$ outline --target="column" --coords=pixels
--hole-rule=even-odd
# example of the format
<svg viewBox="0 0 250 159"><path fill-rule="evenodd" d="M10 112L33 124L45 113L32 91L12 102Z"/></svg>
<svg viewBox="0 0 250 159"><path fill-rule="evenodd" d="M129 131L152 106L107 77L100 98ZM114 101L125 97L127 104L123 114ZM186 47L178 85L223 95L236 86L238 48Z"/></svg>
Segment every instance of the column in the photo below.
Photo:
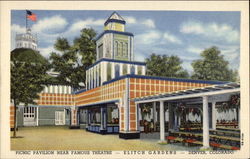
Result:
<svg viewBox="0 0 250 159"><path fill-rule="evenodd" d="M164 114L164 102L162 101L160 101L160 142L165 142L165 129Z"/></svg>
<svg viewBox="0 0 250 159"><path fill-rule="evenodd" d="M240 120L241 116L240 115L240 106L237 108L235 109L238 109L237 116L238 114L238 128L240 129L241 128L240 125L241 125Z"/></svg>
<svg viewBox="0 0 250 159"><path fill-rule="evenodd" d="M129 80L130 79L126 78L126 91L124 99L124 124L125 132L128 132L129 130L129 97L128 99L129 95Z"/></svg>
<svg viewBox="0 0 250 159"><path fill-rule="evenodd" d="M168 106L169 112L169 130L173 128L173 125L172 127L173 123L173 109L171 105L169 104L171 103L168 104L169 108Z"/></svg>
<svg viewBox="0 0 250 159"><path fill-rule="evenodd" d="M178 129L177 128L178 122L178 118L176 112L174 114L175 119L174 122L174 130Z"/></svg>
<svg viewBox="0 0 250 159"><path fill-rule="evenodd" d="M208 112L208 98L207 96L203 96L203 146L202 148L204 149L209 148L209 121L208 117L209 119Z"/></svg>
<svg viewBox="0 0 250 159"><path fill-rule="evenodd" d="M76 112L75 116L76 114L76 125L79 126L80 124L80 113L78 108L76 108L75 114Z"/></svg>
<svg viewBox="0 0 250 159"><path fill-rule="evenodd" d="M104 109L105 108L101 107L101 125L100 130L104 130Z"/></svg>
<svg viewBox="0 0 250 159"><path fill-rule="evenodd" d="M106 105L103 109L103 119L102 117L103 121L103 127L105 131L107 128L107 109Z"/></svg>
<svg viewBox="0 0 250 159"><path fill-rule="evenodd" d="M88 128L89 122L89 110L87 108L85 113L86 113L85 119L86 117L86 128Z"/></svg>
<svg viewBox="0 0 250 159"><path fill-rule="evenodd" d="M157 117L156 104L156 102L153 102L153 119L154 127L154 131L156 131L156 127Z"/></svg>
<svg viewBox="0 0 250 159"><path fill-rule="evenodd" d="M212 129L215 130L216 128L216 121L217 123L216 118L216 111L215 104L216 106L216 101L213 101L212 104Z"/></svg>
<svg viewBox="0 0 250 159"><path fill-rule="evenodd" d="M139 116L140 110L139 112L140 108L139 110L139 104L136 104L136 130L140 132L140 123Z"/></svg>
<svg viewBox="0 0 250 159"><path fill-rule="evenodd" d="M75 125L76 124L75 113L75 108L72 107L71 110L71 125Z"/></svg>
<svg viewBox="0 0 250 159"><path fill-rule="evenodd" d="M38 127L39 123L39 107L36 107L36 117L37 121L36 119L36 124Z"/></svg>

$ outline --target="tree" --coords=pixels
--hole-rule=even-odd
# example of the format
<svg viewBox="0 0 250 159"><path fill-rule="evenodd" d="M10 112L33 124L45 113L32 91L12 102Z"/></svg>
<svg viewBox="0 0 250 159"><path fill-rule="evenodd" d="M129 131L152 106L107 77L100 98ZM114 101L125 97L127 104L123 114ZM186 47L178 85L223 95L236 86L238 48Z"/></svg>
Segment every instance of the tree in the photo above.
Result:
<svg viewBox="0 0 250 159"><path fill-rule="evenodd" d="M16 49L11 52L11 97L12 101L14 104L14 130L13 137L16 137L16 130L17 126L16 123L16 112L17 106L21 103L22 103L26 106L29 104L35 104L37 103L33 100L39 98L38 93L40 93L43 89L43 83L45 83L47 76L46 71L49 69L47 60L43 57L37 52L33 50L29 49L19 48L21 49Z"/></svg>
<svg viewBox="0 0 250 159"><path fill-rule="evenodd" d="M181 64L182 62L178 56L157 55L153 53L154 54L151 54L149 58L146 58L146 62L147 70L146 74L148 75L157 76L173 77L178 78L188 78L188 72L182 68Z"/></svg>
<svg viewBox="0 0 250 159"><path fill-rule="evenodd" d="M235 70L229 69L229 62L225 60L219 49L217 47L213 46L213 47L206 49L201 53L201 56L202 58L193 62L192 61L192 65L194 72L192 76L193 79L210 80L229 81L235 81L237 80L238 72Z"/></svg>
<svg viewBox="0 0 250 159"><path fill-rule="evenodd" d="M51 63L53 70L58 72L60 73L58 77L57 78L57 82L60 84L71 85L72 87L77 89L82 88L85 86L86 71L89 66L95 62L96 58L96 50L95 37L97 33L91 28L85 28L81 30L81 32L80 37L75 38L72 45L69 45L68 39L64 38L58 38L54 46L55 49L61 53L58 53L52 52L50 56ZM80 84L83 82L84 86Z"/></svg>

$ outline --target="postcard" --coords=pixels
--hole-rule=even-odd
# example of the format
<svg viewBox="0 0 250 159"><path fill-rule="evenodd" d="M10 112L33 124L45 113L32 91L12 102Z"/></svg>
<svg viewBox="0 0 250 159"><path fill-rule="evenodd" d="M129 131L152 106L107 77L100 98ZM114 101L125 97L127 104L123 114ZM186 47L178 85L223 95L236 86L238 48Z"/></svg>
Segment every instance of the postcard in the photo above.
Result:
<svg viewBox="0 0 250 159"><path fill-rule="evenodd" d="M1 158L223 158L249 158L249 152L249 10L247 2L221 1L191 1L155 1L46 1L35 2L27 1L3 1L1 5L1 152Z"/></svg>

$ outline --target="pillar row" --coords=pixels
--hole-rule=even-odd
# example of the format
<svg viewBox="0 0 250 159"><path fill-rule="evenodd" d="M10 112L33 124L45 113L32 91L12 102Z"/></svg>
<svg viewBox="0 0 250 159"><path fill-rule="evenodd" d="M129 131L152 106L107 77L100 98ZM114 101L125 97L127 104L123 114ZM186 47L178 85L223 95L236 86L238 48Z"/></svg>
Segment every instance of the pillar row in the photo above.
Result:
<svg viewBox="0 0 250 159"><path fill-rule="evenodd" d="M208 96L203 96L203 147L204 149L209 148L209 123L208 108Z"/></svg>
<svg viewBox="0 0 250 159"><path fill-rule="evenodd" d="M165 129L164 114L164 102L162 101L160 101L160 142L165 142Z"/></svg>

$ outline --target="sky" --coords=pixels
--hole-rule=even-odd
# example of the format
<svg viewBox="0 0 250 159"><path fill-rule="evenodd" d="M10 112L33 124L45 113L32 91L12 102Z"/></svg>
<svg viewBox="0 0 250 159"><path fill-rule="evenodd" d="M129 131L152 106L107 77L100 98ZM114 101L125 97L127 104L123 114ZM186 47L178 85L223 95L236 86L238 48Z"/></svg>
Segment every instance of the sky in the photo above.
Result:
<svg viewBox="0 0 250 159"><path fill-rule="evenodd" d="M240 12L224 11L217 12L213 11L124 11L114 10L126 20L126 31L134 34L134 55L136 61L143 61L153 53L163 55L178 55L182 61L182 65L191 75L192 71L191 62L200 58L200 54L203 50L212 46L218 47L224 57L225 60L229 61L229 65L231 69L235 69L239 71L240 55ZM43 56L47 58L52 51L55 51L53 45L58 37L63 37L68 39L71 44L73 39L79 36L81 28L92 28L97 31L98 35L103 31L104 23L113 12L112 10L107 11L103 10L30 10L37 15L37 21L35 22L28 20L28 27L31 28L33 34L36 34L38 39L38 49ZM11 10L11 49L15 49L15 36L16 34L25 32L26 20L25 21L26 11L24 10Z"/></svg>

